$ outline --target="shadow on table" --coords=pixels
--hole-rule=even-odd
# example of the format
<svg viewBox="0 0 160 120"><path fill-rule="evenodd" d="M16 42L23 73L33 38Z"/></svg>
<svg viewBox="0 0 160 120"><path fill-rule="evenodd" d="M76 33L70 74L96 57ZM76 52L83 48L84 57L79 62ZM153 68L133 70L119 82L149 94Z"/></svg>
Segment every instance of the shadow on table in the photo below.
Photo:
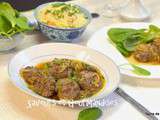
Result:
<svg viewBox="0 0 160 120"><path fill-rule="evenodd" d="M143 79L130 77L123 75L122 78L122 82L129 85L135 86L139 87L137 86L146 87L159 88L160 86L160 79Z"/></svg>

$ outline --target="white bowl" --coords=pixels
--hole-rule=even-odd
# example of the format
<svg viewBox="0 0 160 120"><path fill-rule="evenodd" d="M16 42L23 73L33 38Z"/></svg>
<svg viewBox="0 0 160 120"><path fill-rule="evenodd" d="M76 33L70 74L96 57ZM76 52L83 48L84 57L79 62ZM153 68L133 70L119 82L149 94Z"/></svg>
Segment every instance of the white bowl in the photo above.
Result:
<svg viewBox="0 0 160 120"><path fill-rule="evenodd" d="M78 45L73 44L61 43L45 43L47 44L42 44L31 47L20 52L16 55L14 57L9 64L8 68L8 72L12 82L15 85L23 91L35 97L39 98L43 100L47 100L48 102L60 104L77 104L83 102L91 101L106 97L116 89L119 83L120 79L120 75L119 70L112 60L107 57L104 55L96 51L86 47ZM49 99L41 96L35 93L27 87L27 85L23 79L21 78L19 73L20 69L26 66L32 65L36 65L36 64L41 62L53 60L55 58L62 58L75 59L83 61L87 63L95 66L99 68L107 81L102 90L97 94L91 97L90 97L80 100L71 101L67 100L59 100Z"/></svg>
<svg viewBox="0 0 160 120"><path fill-rule="evenodd" d="M14 35L10 38L5 37L1 36L0 37L0 51L5 51L10 50L14 48L21 43L21 42L24 38L24 35L20 33Z"/></svg>

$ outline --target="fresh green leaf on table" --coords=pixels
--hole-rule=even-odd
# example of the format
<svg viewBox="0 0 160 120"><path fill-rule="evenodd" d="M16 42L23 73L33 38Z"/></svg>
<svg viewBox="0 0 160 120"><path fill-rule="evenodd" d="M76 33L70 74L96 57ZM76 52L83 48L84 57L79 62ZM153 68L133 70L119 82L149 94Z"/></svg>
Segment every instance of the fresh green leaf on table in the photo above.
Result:
<svg viewBox="0 0 160 120"><path fill-rule="evenodd" d="M102 113L101 109L97 108L98 107L94 107L92 108L88 108L83 110L79 113L78 120L97 120L102 114Z"/></svg>

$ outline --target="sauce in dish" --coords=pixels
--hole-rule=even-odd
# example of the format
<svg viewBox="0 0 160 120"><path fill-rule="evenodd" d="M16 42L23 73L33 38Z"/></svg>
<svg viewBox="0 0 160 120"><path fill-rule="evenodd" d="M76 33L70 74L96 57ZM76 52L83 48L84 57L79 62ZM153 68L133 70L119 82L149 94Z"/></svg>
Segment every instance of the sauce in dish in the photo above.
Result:
<svg viewBox="0 0 160 120"><path fill-rule="evenodd" d="M20 70L20 74L23 79L27 82L29 88L38 94L42 96L47 98L61 100L59 99L76 100L92 96L100 91L103 87L105 83L105 81L104 77L101 73L97 68L93 66L77 60L55 58L51 61L43 63L40 63L35 66L28 66Z"/></svg>
<svg viewBox="0 0 160 120"><path fill-rule="evenodd" d="M44 23L50 26L61 28L78 28L84 26L86 24L88 20L87 16L83 13L79 7L71 4L61 3L53 3L55 4L51 4L41 9L38 15L39 20Z"/></svg>

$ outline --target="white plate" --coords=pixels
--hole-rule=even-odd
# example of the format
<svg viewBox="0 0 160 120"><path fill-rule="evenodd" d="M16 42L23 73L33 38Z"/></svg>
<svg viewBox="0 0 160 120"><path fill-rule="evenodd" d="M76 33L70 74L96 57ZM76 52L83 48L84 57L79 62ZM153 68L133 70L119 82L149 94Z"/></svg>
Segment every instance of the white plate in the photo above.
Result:
<svg viewBox="0 0 160 120"><path fill-rule="evenodd" d="M128 23L114 24L110 26L106 27L103 28L99 30L95 33L94 34L90 39L87 44L87 46L96 50L104 54L112 59L117 65L118 66L124 64L128 64L128 62L126 58L111 44L107 35L107 31L111 28L115 27L126 28L137 28L135 29L143 28L147 28L150 24L154 24L152 23L144 23L140 22L142 23ZM135 74L131 71L132 67L130 66L126 66L122 68L120 66L120 72L124 75L132 77L141 78L155 79L159 79L160 77L160 65L154 66L156 65L139 65L139 66L148 70L152 73L151 74L150 76L140 76ZM157 23L156 25L158 25Z"/></svg>
<svg viewBox="0 0 160 120"><path fill-rule="evenodd" d="M31 47L20 52L16 55L14 57L9 64L8 68L8 72L12 82L19 88L26 93L41 99L46 100L49 102L60 104L78 104L78 103L90 101L106 97L107 96L116 89L119 83L120 77L119 69L117 67L113 62L113 61L101 53L86 47L73 44L57 43L49 43L45 44L42 44ZM97 94L89 98L81 100L74 101L56 100L45 98L35 93L28 88L24 80L20 77L19 72L20 69L26 66L30 65L34 65L38 63L46 61L52 60L56 57L57 58L63 58L76 59L81 60L89 64L97 66L101 71L107 81L103 89Z"/></svg>

